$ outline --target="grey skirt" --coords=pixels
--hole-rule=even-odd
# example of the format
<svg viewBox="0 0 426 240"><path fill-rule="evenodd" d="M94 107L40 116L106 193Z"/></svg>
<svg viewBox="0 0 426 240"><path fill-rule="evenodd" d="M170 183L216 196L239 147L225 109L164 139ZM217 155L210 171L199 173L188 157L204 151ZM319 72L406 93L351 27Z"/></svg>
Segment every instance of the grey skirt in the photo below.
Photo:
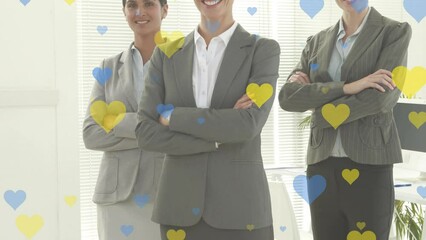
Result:
<svg viewBox="0 0 426 240"><path fill-rule="evenodd" d="M181 239L188 240L274 240L273 227L272 225L267 227L251 230L238 230L220 229L214 228L209 225L201 218L200 222L195 225L187 227L181 227L165 225L160 225L161 237L162 240L169 240L166 233L170 230L176 232L180 230L184 230L186 237ZM174 239L173 237L170 239Z"/></svg>

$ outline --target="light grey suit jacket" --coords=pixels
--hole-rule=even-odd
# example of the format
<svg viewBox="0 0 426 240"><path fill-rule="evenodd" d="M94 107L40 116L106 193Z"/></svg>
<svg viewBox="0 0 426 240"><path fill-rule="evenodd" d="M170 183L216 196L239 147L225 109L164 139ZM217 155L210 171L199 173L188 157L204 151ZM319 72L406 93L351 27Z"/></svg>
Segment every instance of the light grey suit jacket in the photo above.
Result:
<svg viewBox="0 0 426 240"><path fill-rule="evenodd" d="M274 100L274 95L259 109L255 106L245 110L232 109L237 100L245 94L247 85L251 83L269 83L275 88L278 75L280 48L276 41L250 35L239 25L232 36L226 49L214 89L210 109L197 108L193 94L192 79L192 70L194 54L194 32L188 35L182 48L169 58L157 48L151 59L151 64L145 77L145 88L138 113L139 121L136 132L138 142L141 148L146 150L164 152L166 156L153 215L153 221L166 225L191 226L197 223L201 217L211 226L223 229L247 229L247 225L254 225L254 229L272 225L269 190L261 155L261 131L267 119ZM175 108L168 128L158 123L159 115L156 110L157 104L173 104ZM223 143L216 150L215 142ZM204 122L199 123L198 118L204 118Z"/></svg>
<svg viewBox="0 0 426 240"><path fill-rule="evenodd" d="M164 154L144 151L140 150L136 141L135 130L137 123L137 115L138 101L134 95L133 72L132 74L133 62L131 48L133 43L129 49L115 56L105 59L100 66L103 69L107 67L112 69L112 77L108 80L104 86L95 81L91 96L91 102L99 100L105 101L108 104L113 101L120 101L124 103L127 112L124 119L114 128L108 133L97 124L90 115L90 104L89 104L83 126L83 137L86 148L99 151L104 151L94 195L93 202L100 204L111 204L126 200L132 192L138 174L142 175L141 189L138 189L138 193L150 195L151 199L155 199L156 191L156 187L161 171ZM142 171L139 173L139 166L141 163Z"/></svg>
<svg viewBox="0 0 426 240"><path fill-rule="evenodd" d="M338 32L339 24L322 31L314 36L309 38L299 63L290 76L296 71L301 71L309 75L312 84L302 86L300 84L287 82L282 88L279 95L280 106L287 111L303 112L311 109L315 109L312 115L311 134L308 146L308 154L307 158L308 164L317 163L329 157L334 145L337 131L323 118L321 111L322 106L328 103L332 103L336 106L340 104L347 104L350 109L350 114L347 120L339 127L344 149L349 158L359 163L376 165L402 162L400 143L393 116L392 111L400 95L400 91L396 89L392 91L388 89L385 94L373 89L367 89L355 95L343 95L343 85L360 79L380 69L385 69L391 71L396 67L401 65L406 66L407 50L411 36L411 28L408 23L400 23L387 18L379 14L373 7L365 25L346 60L342 66L341 75L342 82L334 82L328 73L328 68L332 52L335 45ZM319 69L312 70L311 64L319 64Z"/></svg>

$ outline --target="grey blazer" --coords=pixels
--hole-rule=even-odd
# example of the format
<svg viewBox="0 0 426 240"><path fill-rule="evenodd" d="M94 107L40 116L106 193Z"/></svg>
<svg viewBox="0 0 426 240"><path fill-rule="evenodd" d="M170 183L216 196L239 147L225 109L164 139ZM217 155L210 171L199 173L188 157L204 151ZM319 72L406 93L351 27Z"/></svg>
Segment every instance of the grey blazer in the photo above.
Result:
<svg viewBox="0 0 426 240"><path fill-rule="evenodd" d="M275 90L278 74L280 47L276 41L257 37L246 32L239 24L232 36L226 49L214 89L210 109L197 108L193 94L192 79L192 70L194 54L194 32L188 35L182 48L169 58L157 48L151 59L151 64L145 77L145 87L138 113L139 123L136 130L137 141L142 149L167 153L165 160L152 220L161 224L180 226L193 226L202 218L211 226L222 229L247 229L247 225L254 225L254 229L272 225L269 190L261 155L261 131L267 119L274 100L274 95L260 108L254 106L246 110L237 110L232 108L240 97L244 95L248 84L253 83L261 84L266 83L271 84ZM159 115L156 110L157 105L162 103L175 105L169 128L158 124ZM215 142L222 143L216 150Z"/></svg>
<svg viewBox="0 0 426 240"><path fill-rule="evenodd" d="M90 104L89 104L83 126L83 137L86 148L104 152L99 171L98 178L93 199L94 202L100 204L111 204L126 200L132 192L138 174L142 175L141 189L138 189L138 193L150 195L150 199L154 199L156 194L156 183L158 181L161 170L164 154L144 151L140 150L137 144L135 133L135 129L137 124L137 114L138 102L134 94L133 77L132 71L133 65L132 54L131 50L132 44L129 49L115 56L103 60L100 68L112 68L112 77L108 80L104 86L95 81L91 96L91 102L101 100L107 103L114 101L120 101L125 104L127 112L124 119L111 131L107 133L94 121L90 114ZM139 173L139 166L141 163L142 171Z"/></svg>
<svg viewBox="0 0 426 240"><path fill-rule="evenodd" d="M300 61L293 71L290 76L296 71L301 71L309 75L312 84L302 86L297 83L286 82L279 93L280 106L287 111L303 112L313 108L311 127L311 133L308 147L307 164L317 163L329 157L335 142L337 132L323 117L321 113L322 106L328 103L337 104L347 104L350 109L350 114L347 120L339 127L344 149L349 158L359 163L376 165L402 162L400 143L393 116L392 111L400 95L400 91L387 89L385 94L373 89L367 89L355 95L343 95L343 85L360 79L380 69L385 69L391 71L396 67L402 65L406 66L408 45L411 38L411 28L408 23L400 23L384 17L372 8L363 30L361 32L341 70L341 82L333 82L327 71L339 28L338 24L320 32L308 40ZM319 64L319 68L314 70L310 68L311 64Z"/></svg>

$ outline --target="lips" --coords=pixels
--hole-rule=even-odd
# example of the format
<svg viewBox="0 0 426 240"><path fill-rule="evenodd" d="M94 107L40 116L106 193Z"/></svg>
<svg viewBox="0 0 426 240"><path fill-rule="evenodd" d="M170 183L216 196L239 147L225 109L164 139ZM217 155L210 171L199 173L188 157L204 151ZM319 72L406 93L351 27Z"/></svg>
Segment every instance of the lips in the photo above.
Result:
<svg viewBox="0 0 426 240"><path fill-rule="evenodd" d="M147 20L138 20L134 22L137 24L146 24L150 22Z"/></svg>
<svg viewBox="0 0 426 240"><path fill-rule="evenodd" d="M218 4L223 0L202 0L203 3L208 6L213 6Z"/></svg>

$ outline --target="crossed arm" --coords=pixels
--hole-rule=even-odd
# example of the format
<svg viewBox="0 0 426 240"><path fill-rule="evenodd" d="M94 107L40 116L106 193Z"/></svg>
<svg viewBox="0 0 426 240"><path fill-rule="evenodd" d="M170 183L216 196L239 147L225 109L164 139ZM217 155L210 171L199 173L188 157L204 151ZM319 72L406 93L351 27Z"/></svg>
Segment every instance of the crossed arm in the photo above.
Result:
<svg viewBox="0 0 426 240"><path fill-rule="evenodd" d="M343 124L351 122L367 116L383 112L388 112L394 107L400 95L400 91L396 89L393 81L391 71L396 67L402 65L406 66L407 58L407 51L411 35L411 29L409 25L405 23L396 26L386 39L387 41L380 54L375 66L376 72L356 81L346 84L343 82L311 83L308 74L308 55L309 51L308 45L302 54L301 60L281 90L279 98L281 107L285 110L303 112L310 109L315 109L313 116L316 126L323 128L331 127L321 114L321 109L324 104L330 103L336 106L340 104L347 104L350 108L350 114ZM329 88L329 92L325 95L320 90L324 87Z"/></svg>
<svg viewBox="0 0 426 240"><path fill-rule="evenodd" d="M140 147L147 150L162 152L177 155L183 155L214 151L216 150L216 142L223 143L239 142L248 140L259 134L266 121L273 103L273 96L260 108L253 106L246 95L239 99L233 109L205 109L182 107L176 107L173 112L170 123L160 117L156 110L156 105L164 102L165 97L164 80L162 74L162 60L163 55L157 48L152 57L145 84L145 89L138 113L139 123L136 130L137 139ZM269 41L264 45L260 45L255 57L256 62L252 63L250 82L259 84L268 83L275 87L278 76L279 55L280 53L279 45L274 41ZM197 119L201 117L205 119L204 125L197 124ZM150 79L153 73L158 76L159 81L153 81Z"/></svg>
<svg viewBox="0 0 426 240"><path fill-rule="evenodd" d="M92 91L89 105L87 109L83 125L83 138L86 148L99 151L117 151L138 148L134 132L137 122L136 112L127 112L124 117L111 131L107 133L104 128L97 124L91 115L90 108L92 103L96 101L106 101L105 92L105 86L102 85L95 81ZM103 70L105 66L105 61L104 60L101 65Z"/></svg>

